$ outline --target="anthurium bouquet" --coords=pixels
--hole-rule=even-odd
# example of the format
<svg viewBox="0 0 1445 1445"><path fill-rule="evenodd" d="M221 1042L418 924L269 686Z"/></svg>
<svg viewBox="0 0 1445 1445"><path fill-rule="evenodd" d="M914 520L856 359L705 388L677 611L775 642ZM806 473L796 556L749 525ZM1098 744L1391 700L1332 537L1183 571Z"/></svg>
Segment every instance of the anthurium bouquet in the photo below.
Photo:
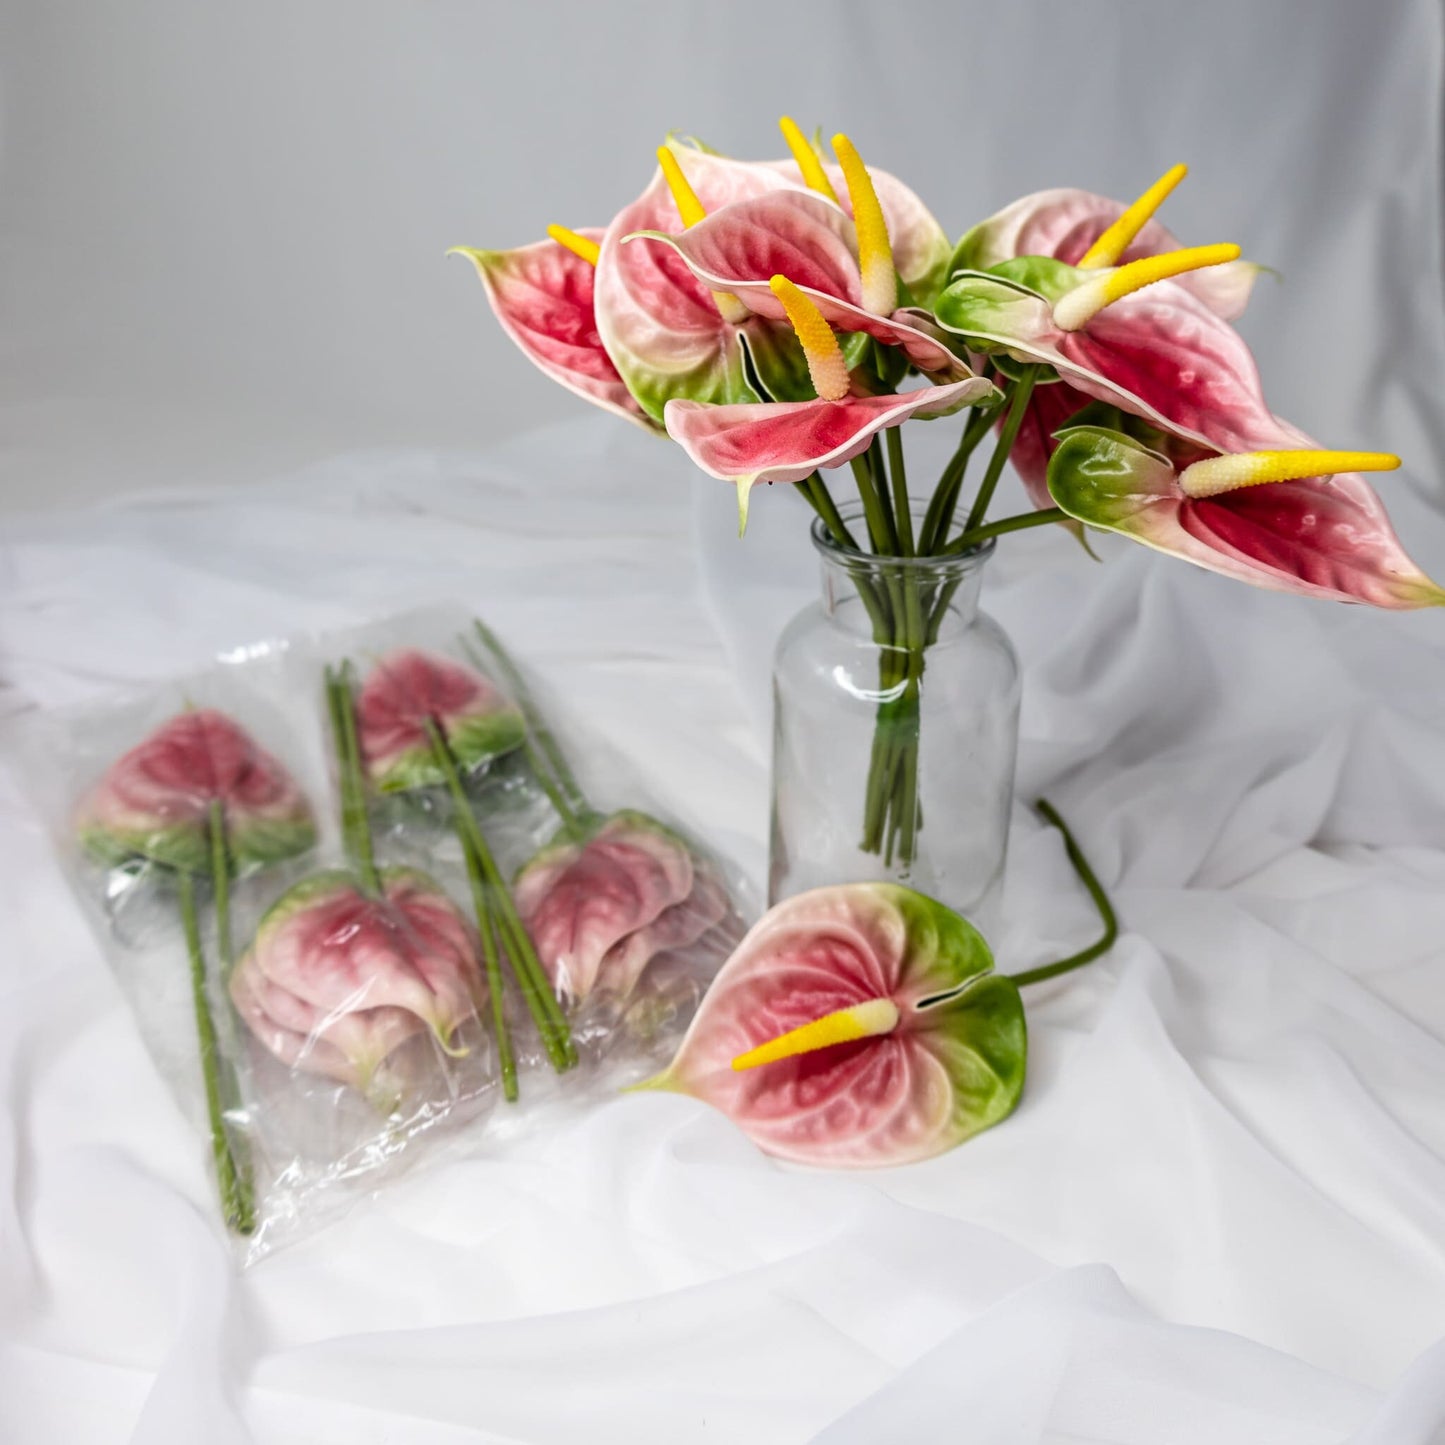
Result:
<svg viewBox="0 0 1445 1445"><path fill-rule="evenodd" d="M846 135L833 137L834 163L786 117L787 160L747 163L671 138L645 191L602 228L548 227L549 239L508 251L468 250L499 321L524 353L546 373L590 401L677 441L702 471L736 485L742 525L757 482L791 483L841 550L882 559L962 555L1012 531L1053 523L1112 531L1189 562L1264 588L1401 610L1442 604L1445 594L1405 554L1363 473L1399 466L1391 454L1326 450L1269 411L1250 352L1233 327L1259 270L1229 244L1183 248L1153 215L1186 172L1177 165L1128 206L1075 188L1027 195L952 243L920 198L897 178L866 166ZM877 720L861 846L909 862L923 821L916 796L919 700L928 654L952 595L925 570L880 567L858 583L881 653ZM964 412L959 444L919 512L914 512L901 424ZM991 517L996 486L1011 459L1034 509L1019 516ZM848 463L861 504L861 536L850 528L823 475ZM996 441L967 507L962 506L970 459L992 431Z"/></svg>

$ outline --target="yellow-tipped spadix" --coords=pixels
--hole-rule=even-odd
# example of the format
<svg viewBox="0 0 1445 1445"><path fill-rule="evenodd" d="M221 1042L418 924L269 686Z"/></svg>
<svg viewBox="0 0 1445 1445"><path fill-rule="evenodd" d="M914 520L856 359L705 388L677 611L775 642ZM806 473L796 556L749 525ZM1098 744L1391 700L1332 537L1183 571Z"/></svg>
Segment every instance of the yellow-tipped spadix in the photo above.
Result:
<svg viewBox="0 0 1445 1445"><path fill-rule="evenodd" d="M839 198L815 150L791 117L783 116L779 122L780 129L806 186L837 204Z"/></svg>
<svg viewBox="0 0 1445 1445"><path fill-rule="evenodd" d="M1109 305L1153 283L1195 270L1232 261L1238 258L1241 249L1232 243L1183 249L1138 260L1100 274L1086 281L1061 298L1053 307L1053 320L1060 329L1067 331L1079 330L1095 315Z"/></svg>
<svg viewBox="0 0 1445 1445"><path fill-rule="evenodd" d="M770 280L770 288L781 303L803 349L812 382L819 398L838 402L849 393L849 379L847 365L840 346L829 324L815 303L783 275L774 275Z"/></svg>
<svg viewBox="0 0 1445 1445"><path fill-rule="evenodd" d="M552 224L547 226L547 234L555 242L595 267L600 254L600 247L599 243L560 225Z"/></svg>
<svg viewBox="0 0 1445 1445"><path fill-rule="evenodd" d="M840 134L833 136L832 145L846 180L858 238L863 307L874 315L890 316L897 306L897 277L884 214L871 178L860 156L847 136Z"/></svg>
<svg viewBox="0 0 1445 1445"><path fill-rule="evenodd" d="M889 1034L897 1027L900 1011L890 998L878 998L842 1009L800 1026L737 1056L732 1061L732 1070L743 1071L838 1044Z"/></svg>
<svg viewBox="0 0 1445 1445"><path fill-rule="evenodd" d="M685 228L689 228L705 218L707 213L688 180L676 156L670 147L663 145L656 150L657 158ZM725 321L739 325L751 314L743 303L731 293L714 291L711 295Z"/></svg>
<svg viewBox="0 0 1445 1445"><path fill-rule="evenodd" d="M1179 479L1180 487L1192 498L1203 499L1242 488L1312 476L1349 472L1394 470L1400 466L1400 457L1384 453L1317 450L1284 450L1225 455L1195 463L1184 470Z"/></svg>
<svg viewBox="0 0 1445 1445"><path fill-rule="evenodd" d="M1187 174L1187 166L1180 164L1171 168L1124 210L1093 244L1077 264L1083 269L1094 269L1114 266L1144 226L1153 216L1163 202Z"/></svg>
<svg viewBox="0 0 1445 1445"><path fill-rule="evenodd" d="M706 217L706 211L686 177L676 156L670 148L664 145L657 149L656 155L684 226L690 227Z"/></svg>

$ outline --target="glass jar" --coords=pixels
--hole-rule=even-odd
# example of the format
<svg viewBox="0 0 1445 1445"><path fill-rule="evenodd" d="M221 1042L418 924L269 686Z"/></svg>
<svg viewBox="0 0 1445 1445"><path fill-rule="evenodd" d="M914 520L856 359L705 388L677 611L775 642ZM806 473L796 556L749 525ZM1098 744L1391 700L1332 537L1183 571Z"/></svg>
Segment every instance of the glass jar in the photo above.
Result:
<svg viewBox="0 0 1445 1445"><path fill-rule="evenodd" d="M793 618L781 636L773 661L774 719L769 904L814 887L850 881L887 880L906 884L956 909L987 933L994 923L1004 866L1017 746L1020 681L1016 656L1003 630L978 607L982 571L996 544L992 539L966 553L918 558L881 558L844 547L815 519L811 536L821 559L822 597ZM857 536L857 506L843 511Z"/></svg>

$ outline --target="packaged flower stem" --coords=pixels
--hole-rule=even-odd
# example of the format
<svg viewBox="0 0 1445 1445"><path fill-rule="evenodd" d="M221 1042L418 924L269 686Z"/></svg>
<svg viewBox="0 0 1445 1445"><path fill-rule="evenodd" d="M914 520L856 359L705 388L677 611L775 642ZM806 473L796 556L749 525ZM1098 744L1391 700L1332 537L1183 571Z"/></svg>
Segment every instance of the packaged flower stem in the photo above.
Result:
<svg viewBox="0 0 1445 1445"><path fill-rule="evenodd" d="M246 1264L340 1212L445 1140L486 1148L541 1123L560 1105L588 1102L657 1072L677 1048L708 984L745 930L748 901L744 881L653 801L629 764L537 703L534 688L491 631L458 608L410 614L343 634L245 646L205 673L104 704L21 718L5 740L156 1063L206 1145L223 1220Z"/></svg>

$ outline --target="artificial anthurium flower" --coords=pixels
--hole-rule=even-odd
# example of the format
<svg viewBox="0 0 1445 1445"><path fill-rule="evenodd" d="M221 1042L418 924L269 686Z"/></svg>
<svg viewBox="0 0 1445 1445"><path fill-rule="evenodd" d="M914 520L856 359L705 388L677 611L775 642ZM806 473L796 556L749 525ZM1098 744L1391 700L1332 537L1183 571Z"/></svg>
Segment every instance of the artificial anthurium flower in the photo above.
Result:
<svg viewBox="0 0 1445 1445"><path fill-rule="evenodd" d="M855 395L844 354L827 320L813 300L786 277L774 275L769 287L795 328L807 360L816 396L812 401L707 405L675 398L664 411L668 432L704 472L737 485L741 526L745 529L750 489L758 482L800 482L821 468L833 469L864 453L877 433L916 417L933 418L997 396L996 386L979 376L899 393Z"/></svg>
<svg viewBox="0 0 1445 1445"><path fill-rule="evenodd" d="M1023 197L971 229L960 241L951 256L950 271L987 271L1004 262L1024 256L1045 256L1087 269L1108 267L1182 249L1179 241L1153 215L1187 174L1187 166L1175 165L1129 205L1081 189L1053 188ZM1236 260L1179 276L1179 283L1223 319L1233 320L1243 313L1261 267L1254 263Z"/></svg>
<svg viewBox="0 0 1445 1445"><path fill-rule="evenodd" d="M378 893L370 893L348 872L335 870L314 875L289 890L267 911L229 981L233 1003L260 1042L290 1067L336 1078L367 1094L382 1063L411 1036L427 1028L447 1053L463 1053L455 1041L459 1026L476 1015L483 988L476 946L468 925L442 889L425 875L404 867L380 870Z"/></svg>
<svg viewBox="0 0 1445 1445"><path fill-rule="evenodd" d="M1092 271L1181 250L1178 240L1153 215L1188 172L1185 166L1177 164L1127 206L1083 190L1060 188L1024 197L966 234L953 254L950 271L987 271L1027 256L1042 256ZM1032 391L1009 458L1035 507L1052 507L1045 479L1057 429L1091 399L1047 370ZM1261 266L1235 259L1179 273L1174 281L1222 319L1231 320L1243 311Z"/></svg>
<svg viewBox="0 0 1445 1445"><path fill-rule="evenodd" d="M474 261L505 330L541 369L580 395L651 426L661 422L665 401L679 396L707 403L806 397L806 368L788 327L756 315L735 297L700 284L677 259L620 242L633 232L676 233L731 203L775 192L799 192L811 184L826 190L839 210L851 213L851 198L839 199L832 185L843 173L823 166L789 121L784 125L795 159L761 163L742 162L670 139L659 152L659 169L643 196L619 213L605 230L549 227L549 240L511 251L457 250ZM927 301L937 292L946 273L949 249L946 236L914 192L886 172L873 172L872 180L891 236L898 273L916 300Z"/></svg>
<svg viewBox="0 0 1445 1445"><path fill-rule="evenodd" d="M1400 459L1389 454L1323 451L1303 435L1278 423L1273 447L1227 454L1153 427L1137 418L1095 403L1060 429L1047 480L1054 503L1079 521L1119 533L1210 570L1266 588L1399 610L1445 604L1445 592L1420 571L1402 550L1379 499L1358 472L1396 469Z"/></svg>
<svg viewBox="0 0 1445 1445"><path fill-rule="evenodd" d="M193 875L210 872L212 855L210 832L213 804L223 809L231 868L236 871L263 866L305 851L316 839L311 810L290 773L231 718L215 709L197 709L174 716L112 765L81 806L76 828L87 850L109 864L142 857Z"/></svg>
<svg viewBox="0 0 1445 1445"><path fill-rule="evenodd" d="M624 237L624 255L636 244L674 249L697 278L714 291L738 298L750 311L777 321L786 313L770 282L782 273L808 296L831 326L846 333L865 334L886 345L900 348L915 367L941 380L965 379L971 374L965 362L948 346L927 310L900 302L900 281L887 215L873 180L847 136L833 138L850 199L851 215L843 212L825 175L816 182L827 187L826 194L789 189L738 200L676 234L640 227L637 234Z"/></svg>
<svg viewBox="0 0 1445 1445"><path fill-rule="evenodd" d="M646 814L629 809L595 821L582 838L569 829L520 870L514 882L514 897L542 964L559 996L576 1004L596 990L625 997L655 954L688 946L722 918L729 905L719 882L677 834Z"/></svg>
<svg viewBox="0 0 1445 1445"><path fill-rule="evenodd" d="M526 726L519 710L490 680L472 668L416 649L399 649L379 659L364 682L355 705L361 756L368 778L379 791L389 792L445 782L445 771L438 761L430 727L441 733L458 765L468 771L523 744Z"/></svg>
<svg viewBox="0 0 1445 1445"><path fill-rule="evenodd" d="M993 973L991 951L970 924L940 904L897 884L840 885L798 895L777 905L751 930L719 973L669 1068L643 1086L692 1094L721 1109L766 1151L795 1161L837 1167L903 1164L942 1152L1005 1117L1019 1100L1025 1075L1026 1025L1019 991L1010 979Z"/></svg>

